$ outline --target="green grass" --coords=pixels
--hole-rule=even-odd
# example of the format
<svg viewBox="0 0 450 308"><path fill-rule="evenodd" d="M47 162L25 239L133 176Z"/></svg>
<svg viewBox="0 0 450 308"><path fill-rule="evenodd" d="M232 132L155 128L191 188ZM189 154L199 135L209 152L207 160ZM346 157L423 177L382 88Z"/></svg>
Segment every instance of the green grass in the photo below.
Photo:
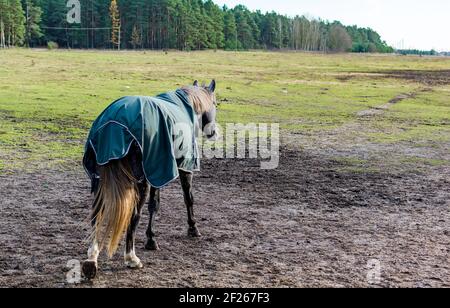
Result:
<svg viewBox="0 0 450 308"><path fill-rule="evenodd" d="M339 55L327 55L304 53L232 52L145 52L61 51L11 49L0 51L0 170L20 168L45 162L51 164L80 161L83 150L83 144L92 122L101 111L114 100L125 95L154 95L190 83L195 79L208 81L214 77L218 82L218 97L220 101L219 123L278 122L285 131L315 133L333 130L358 120L357 112L382 105L400 93L412 92L424 86L407 80L383 79L367 73L347 80L341 79L352 72L369 72L387 70L438 70L450 67L450 60L446 58L428 58L349 54ZM367 136L371 141L379 143L392 143L406 141L433 143L449 142L450 86L441 86L395 105L381 117L367 123L368 127L376 128L376 132L367 132Z"/></svg>
<svg viewBox="0 0 450 308"><path fill-rule="evenodd" d="M435 89L431 92L425 92L421 93L415 98L405 100L400 103L393 106L378 123L373 124L378 126L391 127L390 131L381 133L369 134L375 142L394 143L405 141L410 142L431 141L441 143L450 143L450 93L447 87L440 89Z"/></svg>

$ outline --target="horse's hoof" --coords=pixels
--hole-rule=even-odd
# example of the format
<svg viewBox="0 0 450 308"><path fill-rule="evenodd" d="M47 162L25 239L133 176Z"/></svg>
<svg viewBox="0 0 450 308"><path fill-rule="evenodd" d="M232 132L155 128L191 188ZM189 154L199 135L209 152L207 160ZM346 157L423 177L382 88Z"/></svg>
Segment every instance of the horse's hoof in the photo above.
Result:
<svg viewBox="0 0 450 308"><path fill-rule="evenodd" d="M152 240L148 240L146 246L145 244L145 249L149 251L156 251L160 250L160 248L157 242L158 241Z"/></svg>
<svg viewBox="0 0 450 308"><path fill-rule="evenodd" d="M194 228L189 228L188 231L188 236L190 237L197 238L202 236L197 227L192 227Z"/></svg>
<svg viewBox="0 0 450 308"><path fill-rule="evenodd" d="M85 278L89 280L94 280L97 275L98 268L97 263L98 262L93 261L85 261L82 266L82 272Z"/></svg>
<svg viewBox="0 0 450 308"><path fill-rule="evenodd" d="M143 267L143 266L142 262L138 259L134 260L130 260L125 262L125 265L130 269L142 269Z"/></svg>

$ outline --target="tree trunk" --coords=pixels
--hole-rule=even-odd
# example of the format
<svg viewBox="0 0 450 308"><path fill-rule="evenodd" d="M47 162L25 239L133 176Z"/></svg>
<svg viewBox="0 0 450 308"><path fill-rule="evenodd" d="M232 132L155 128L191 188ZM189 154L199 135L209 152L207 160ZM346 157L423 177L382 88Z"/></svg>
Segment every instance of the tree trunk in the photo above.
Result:
<svg viewBox="0 0 450 308"><path fill-rule="evenodd" d="M4 23L2 19L0 19L0 48L4 48L6 47L5 44L5 38Z"/></svg>

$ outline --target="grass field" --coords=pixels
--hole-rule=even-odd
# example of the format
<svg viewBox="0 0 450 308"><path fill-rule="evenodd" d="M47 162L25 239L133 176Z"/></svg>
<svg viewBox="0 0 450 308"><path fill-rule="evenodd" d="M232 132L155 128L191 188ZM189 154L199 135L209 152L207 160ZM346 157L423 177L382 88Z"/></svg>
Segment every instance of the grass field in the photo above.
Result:
<svg viewBox="0 0 450 308"><path fill-rule="evenodd" d="M375 144L412 143L417 147L446 145L450 140L450 90L449 79L450 59L348 54L342 55L328 55L303 53L235 52L196 52L192 53L170 52L102 52L26 50L0 50L0 146L1 168L5 171L32 166L42 161L56 163L81 160L84 139L93 120L110 102L124 95L153 95L189 83L194 79L207 80L214 78L218 81L218 98L221 103L219 118L221 123L279 122L285 131L307 136L303 140L314 138L314 143L321 142L324 133L331 132L357 124L361 129L351 129L351 134L339 134L339 142L350 142L358 137ZM360 117L359 113L384 105L397 96L404 93L412 95L382 113ZM441 78L428 80L422 72L447 70ZM422 71L412 76L393 73L393 71ZM448 163L438 157L428 157L432 163Z"/></svg>
<svg viewBox="0 0 450 308"><path fill-rule="evenodd" d="M149 218L145 210L137 237L136 251L145 265L141 271L127 271L119 254L110 261L101 255L99 277L93 282L80 281L80 287L402 287L450 287L450 58L381 55L250 52L151 52L61 51L10 49L0 51L0 195L2 213L0 217L0 286L33 287L73 287L66 279L68 261L85 259L90 228L87 222L91 206L90 183L81 165L84 143L92 122L104 108L117 98L127 95L155 95L198 80L218 80L219 123L281 123L280 166L274 170L260 170L260 161L253 159L202 159L202 172L196 173L194 186L196 215L203 238L188 239L183 199L178 183L174 182L161 192L161 214L157 217L156 232L161 251L145 252L145 223ZM375 281L368 279L372 260L379 262L381 273Z"/></svg>

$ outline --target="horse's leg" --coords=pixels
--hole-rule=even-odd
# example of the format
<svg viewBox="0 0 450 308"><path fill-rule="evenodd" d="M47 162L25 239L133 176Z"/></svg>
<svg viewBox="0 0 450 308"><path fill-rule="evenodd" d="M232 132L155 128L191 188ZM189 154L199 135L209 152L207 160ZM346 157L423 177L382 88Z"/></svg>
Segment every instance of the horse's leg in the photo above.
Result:
<svg viewBox="0 0 450 308"><path fill-rule="evenodd" d="M98 244L96 239L94 239L89 249L88 250L88 258L87 260L83 262L82 270L84 277L85 277L90 280L94 279L96 277L98 269L98 257L100 252Z"/></svg>
<svg viewBox="0 0 450 308"><path fill-rule="evenodd" d="M188 220L189 227L188 232L188 236L193 237L200 237L201 235L196 225L196 220L195 220L193 207L194 203L194 199L192 189L193 178L193 174L180 170L180 178L184 196L185 203L187 208Z"/></svg>
<svg viewBox="0 0 450 308"><path fill-rule="evenodd" d="M147 242L145 248L145 249L153 251L159 250L159 246L156 240L155 239L154 226L155 222L155 218L159 210L160 206L160 190L155 188L151 187L150 192L150 197L148 206L149 212L149 223L148 228L146 233L147 237Z"/></svg>
<svg viewBox="0 0 450 308"><path fill-rule="evenodd" d="M149 186L145 180L144 183L138 185L139 193L139 201L134 213L127 231L126 242L125 262L126 266L130 268L137 269L144 267L143 266L140 259L136 256L135 249L135 235L137 226L139 223L143 206L146 202L148 196Z"/></svg>
<svg viewBox="0 0 450 308"><path fill-rule="evenodd" d="M82 271L85 277L90 280L94 279L96 277L98 269L98 257L100 253L99 246L97 240L94 235L93 240L89 249L88 250L88 259L83 263L82 267ZM98 189L98 179L94 179L92 183L93 192L96 196ZM97 212L93 212L91 218L91 224L94 229L95 227ZM96 205L97 200L95 200L93 207Z"/></svg>

